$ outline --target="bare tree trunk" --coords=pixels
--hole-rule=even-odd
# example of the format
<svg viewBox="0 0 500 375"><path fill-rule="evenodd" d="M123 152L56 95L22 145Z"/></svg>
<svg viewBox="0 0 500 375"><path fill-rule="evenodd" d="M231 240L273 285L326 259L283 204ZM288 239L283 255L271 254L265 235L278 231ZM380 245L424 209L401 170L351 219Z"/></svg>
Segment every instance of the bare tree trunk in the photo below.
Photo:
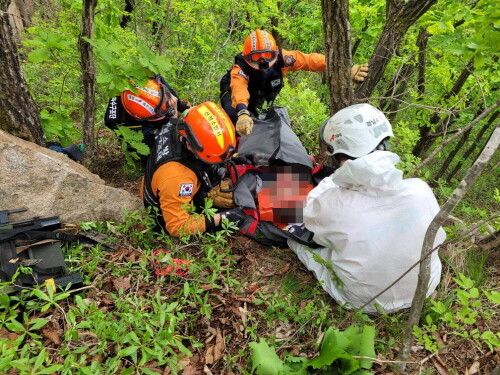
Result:
<svg viewBox="0 0 500 375"><path fill-rule="evenodd" d="M351 105L352 99L352 88L350 71L352 66L351 59L351 40L349 16L349 0L322 0L323 16L323 23L325 38L325 46L327 67L326 72L326 77L330 95L330 113L333 114L345 107Z"/></svg>
<svg viewBox="0 0 500 375"><path fill-rule="evenodd" d="M128 13L126 14L124 14L120 23L120 27L123 28L125 28L129 22L131 18L131 13L133 12L135 4L134 5L134 0L125 0L125 5L124 12Z"/></svg>
<svg viewBox="0 0 500 375"><path fill-rule="evenodd" d="M500 101L498 101L491 106L487 108L470 123L468 125L461 129L452 136L444 141L434 150L433 150L431 154L418 165L416 167L414 171L415 172L419 170L429 163L445 146L462 135L462 134L482 120L497 108L500 106Z"/></svg>
<svg viewBox="0 0 500 375"><path fill-rule="evenodd" d="M409 27L413 25L437 0L410 0L405 2L398 0L386 0L386 21L383 29L369 63L370 67L370 72L363 83L356 89L355 96L362 99L370 97L375 87L382 77L389 62L398 49L401 42Z"/></svg>
<svg viewBox="0 0 500 375"><path fill-rule="evenodd" d="M456 155L465 144L466 143L471 132L471 128L464 132L461 138L454 148L447 157L445 161L442 165L438 172L436 174L434 178L434 180L438 180L446 171L450 165L453 161ZM462 161L458 160L460 161L457 161L457 165L461 165Z"/></svg>
<svg viewBox="0 0 500 375"><path fill-rule="evenodd" d="M96 73L94 63L93 46L83 38L92 39L93 34L95 7L98 0L84 0L82 14L82 31L78 43L81 56L82 82L84 94L82 126L83 132L83 140L85 148L83 164L90 167L95 151L94 120L95 114L95 93Z"/></svg>
<svg viewBox="0 0 500 375"><path fill-rule="evenodd" d="M464 160L470 157L481 142L482 138L486 132L494 122L500 113L498 111L493 114L487 122L483 126L480 131L471 145L468 149L464 151L462 159ZM457 173L460 169L463 163L457 162L453 170L447 175L446 180L449 183L451 180Z"/></svg>
<svg viewBox="0 0 500 375"><path fill-rule="evenodd" d="M415 68L413 61L408 61L394 76L390 87L384 95L385 99L380 102L380 107L386 114L391 123L397 115L397 111L402 102L401 100L394 100L396 99L400 99L403 95L409 83L409 81L414 72ZM426 48L428 37L428 35L425 28L421 28L418 35L416 44L419 48L418 59L418 67L417 90L423 92L424 83L425 65Z"/></svg>
<svg viewBox="0 0 500 375"><path fill-rule="evenodd" d="M156 26L157 30L158 29L156 34L151 34L154 36L155 44L158 50L158 54L161 55L164 53L165 47L165 39L166 41L169 34L168 26L170 21L168 21L172 11L171 4L171 0L167 0L164 11L164 18L160 26ZM156 28L153 24L153 30Z"/></svg>
<svg viewBox="0 0 500 375"><path fill-rule="evenodd" d="M357 38L352 48L351 56L354 57L359 46L362 40L360 36L359 38ZM365 19L365 24L363 28L362 27L361 32L365 32L368 29L369 25L368 21L369 20Z"/></svg>
<svg viewBox="0 0 500 375"><path fill-rule="evenodd" d="M433 143L433 139L428 137L432 128L424 126L419 129L420 133L420 138L412 151L413 155L417 156L422 157L423 155ZM449 99L453 96L457 95L460 91L473 70L473 60L471 59L464 68L461 73L451 90L443 97L443 101L447 101ZM433 125L438 123L440 119L439 113L434 113L431 117L429 121L430 124ZM452 115L450 115L441 123L446 123L450 121Z"/></svg>
<svg viewBox="0 0 500 375"><path fill-rule="evenodd" d="M497 126L483 150L466 175L433 220L428 228L425 236L421 254L422 262L420 266L418 281L404 335L403 345L398 357L399 360L404 361L408 360L413 339L412 331L414 326L419 324L422 309L428 287L430 276L430 265L431 257L428 255L432 250L435 237L438 230L445 221L450 213L459 202L478 177L497 149L500 143L500 126Z"/></svg>
<svg viewBox="0 0 500 375"><path fill-rule="evenodd" d="M36 104L30 93L22 72L16 41L16 37L17 33L7 11L10 1L8 0L0 0L0 129L4 130L12 134L21 138L38 144L44 146L45 142L38 109Z"/></svg>
<svg viewBox="0 0 500 375"><path fill-rule="evenodd" d="M389 98L380 102L380 106L387 115L388 119L392 122L396 115L397 110L402 101L398 100L394 100L400 98L403 94L408 86L408 82L414 71L414 66L410 61L402 66L394 76L392 81L390 87L384 95L384 97Z"/></svg>
<svg viewBox="0 0 500 375"><path fill-rule="evenodd" d="M417 45L419 49L418 56L418 68L417 87L417 91L420 97L424 96L425 90L425 79L426 57L426 51L429 34L425 28L421 27L417 39Z"/></svg>

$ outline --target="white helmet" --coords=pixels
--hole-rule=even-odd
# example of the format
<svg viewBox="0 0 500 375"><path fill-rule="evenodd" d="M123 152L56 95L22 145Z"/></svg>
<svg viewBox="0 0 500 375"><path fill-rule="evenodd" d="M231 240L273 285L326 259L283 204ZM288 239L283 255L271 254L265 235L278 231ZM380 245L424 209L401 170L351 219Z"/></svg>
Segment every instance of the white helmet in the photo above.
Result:
<svg viewBox="0 0 500 375"><path fill-rule="evenodd" d="M337 112L320 127L319 134L321 141L327 145L329 153L333 155L340 153L356 158L366 155L373 151L385 138L394 136L391 125L386 117L381 111L369 104L364 103L349 106Z"/></svg>

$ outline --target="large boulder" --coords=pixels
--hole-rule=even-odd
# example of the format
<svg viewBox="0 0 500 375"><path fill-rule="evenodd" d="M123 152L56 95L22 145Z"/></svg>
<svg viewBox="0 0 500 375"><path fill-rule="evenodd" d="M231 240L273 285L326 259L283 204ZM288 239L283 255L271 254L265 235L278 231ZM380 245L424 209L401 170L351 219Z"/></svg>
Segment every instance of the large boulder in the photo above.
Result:
<svg viewBox="0 0 500 375"><path fill-rule="evenodd" d="M71 160L65 155L23 140L0 130L0 210L8 210L20 208L28 208L28 212L12 216L13 221L36 216L59 216L62 222L73 223L84 221L119 220L123 218L123 209L130 211L143 208L143 204L139 198L124 190L107 186L101 178L91 173L83 166Z"/></svg>

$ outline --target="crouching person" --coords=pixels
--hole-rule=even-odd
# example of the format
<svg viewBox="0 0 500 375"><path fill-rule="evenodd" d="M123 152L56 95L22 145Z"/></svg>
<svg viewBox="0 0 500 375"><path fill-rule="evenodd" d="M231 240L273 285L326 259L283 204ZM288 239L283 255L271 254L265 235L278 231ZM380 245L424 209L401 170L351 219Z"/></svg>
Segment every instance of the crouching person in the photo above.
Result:
<svg viewBox="0 0 500 375"><path fill-rule="evenodd" d="M211 190L214 176L218 166L229 158L234 150L236 145L234 126L222 109L212 102L205 102L190 109L178 118L172 118L158 130L150 157L147 163L142 194L145 206L152 206L157 208L157 221L171 236L177 236L201 233L219 227L223 217L238 224L242 214L239 208L217 213L212 219L202 214L191 214L185 210L187 206L203 207L204 199Z"/></svg>
<svg viewBox="0 0 500 375"><path fill-rule="evenodd" d="M331 176L326 178L309 193L304 211L304 223L306 228L314 233L314 241L322 247L315 249L310 249L290 240L289 245L309 270L313 272L324 288L336 301L348 308L357 308L369 301L404 273L419 259L427 228L439 210L439 206L429 186L418 178L403 179L403 173L394 167L400 160L397 155L387 150L387 140L394 135L390 123L381 111L368 104L358 104L343 109L326 121L320 129L320 137L327 145L329 152L340 166ZM411 306L418 279L418 266L364 309L368 312L384 311L390 312ZM441 264L436 251L431 257L431 274L427 296L434 291L440 280ZM434 243L435 247L445 240L445 232L440 228ZM322 265L313 259L314 253L318 254L324 261Z"/></svg>

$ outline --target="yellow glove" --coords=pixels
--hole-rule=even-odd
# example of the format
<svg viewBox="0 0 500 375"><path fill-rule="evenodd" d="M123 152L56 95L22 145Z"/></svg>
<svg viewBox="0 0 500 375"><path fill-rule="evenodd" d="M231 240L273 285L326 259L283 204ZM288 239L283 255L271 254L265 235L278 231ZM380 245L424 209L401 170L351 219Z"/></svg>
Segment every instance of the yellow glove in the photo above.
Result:
<svg viewBox="0 0 500 375"><path fill-rule="evenodd" d="M237 132L242 136L244 136L248 135L252 132L253 126L253 120L248 110L245 109L238 112L238 119L235 127Z"/></svg>
<svg viewBox="0 0 500 375"><path fill-rule="evenodd" d="M233 200L233 192L221 192L221 189L228 190L232 188L232 184L231 180L226 179L226 180L221 181L221 183L209 191L207 195L208 198L213 199L213 206L221 208L231 208L235 206Z"/></svg>
<svg viewBox="0 0 500 375"><path fill-rule="evenodd" d="M368 67L368 63L364 63L366 64L358 65L353 65L351 69L351 77L353 81L358 82L363 82L365 78L368 74L369 69Z"/></svg>

